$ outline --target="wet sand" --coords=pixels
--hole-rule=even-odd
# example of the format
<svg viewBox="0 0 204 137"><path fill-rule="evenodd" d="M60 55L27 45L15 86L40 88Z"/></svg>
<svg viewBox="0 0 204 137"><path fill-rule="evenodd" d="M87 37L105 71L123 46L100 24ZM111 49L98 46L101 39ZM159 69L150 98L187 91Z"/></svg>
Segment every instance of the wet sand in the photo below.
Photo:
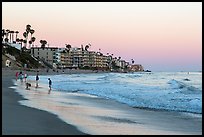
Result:
<svg viewBox="0 0 204 137"><path fill-rule="evenodd" d="M29 113L38 113L38 111L44 113L40 115L44 118L37 119L41 122L33 125L37 126L40 125L44 129L46 125L44 120L46 115L50 114L41 110L45 110L57 115L63 121L66 126L66 122L70 130L71 125L76 126L79 130L85 133L95 135L97 134L102 135L109 135L107 134L120 135L122 134L127 135L140 135L196 135L202 135L202 117L196 118L189 115L181 114L177 112L159 111L143 109L135 108L130 107L125 104L122 104L115 101L91 96L85 95L78 93L72 93L66 94L58 92L53 90L49 96L48 93L48 89L47 85L40 84L40 88L36 90L33 86L30 91L25 91L25 86L21 86L18 82L18 92L24 94L30 101L26 100L20 101L21 104L32 107L38 109L34 109L22 106L18 104L17 107L23 107L23 115L19 121L15 121L13 122L27 121L30 117L25 113L27 108ZM3 114L3 127L14 120L8 120L6 124L5 115L11 113L15 110L15 107L11 108L9 113L8 110L8 102L7 105L7 113ZM43 130L40 128L34 132L44 132L43 134L51 134L48 129ZM55 115L52 115L55 122L59 120ZM4 96L7 94L5 92L3 98L4 99L3 104L4 105L7 99ZM76 130L76 134L80 134L82 133ZM7 132L8 134L8 129L11 130L10 126L6 126L8 127ZM47 124L50 126L55 126L52 124ZM12 129L18 129L16 126ZM2 134L5 134L6 129ZM54 135L59 133L55 132ZM32 85L36 85L33 82ZM23 100L21 98L17 100ZM20 129L26 129L25 127ZM9 93L15 94L14 92ZM72 133L69 132L64 134Z"/></svg>
<svg viewBox="0 0 204 137"><path fill-rule="evenodd" d="M14 92L14 89L8 88L12 86L13 86L12 79L15 79L15 71L13 70L6 69L2 69L2 135L84 135L84 133L80 131L75 127L66 123L58 118L56 115L40 110L20 105L18 101L23 100L25 99L20 95L18 93Z"/></svg>

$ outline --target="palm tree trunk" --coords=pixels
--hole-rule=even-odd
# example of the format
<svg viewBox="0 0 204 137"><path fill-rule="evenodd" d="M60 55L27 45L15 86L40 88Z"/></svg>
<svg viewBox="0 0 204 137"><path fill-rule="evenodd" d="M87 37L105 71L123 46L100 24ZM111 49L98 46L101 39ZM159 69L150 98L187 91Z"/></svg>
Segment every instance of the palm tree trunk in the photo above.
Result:
<svg viewBox="0 0 204 137"><path fill-rule="evenodd" d="M11 42L11 33L9 33L10 39L10 44Z"/></svg>
<svg viewBox="0 0 204 137"><path fill-rule="evenodd" d="M16 32L16 39L17 39L18 32L17 34ZM15 41L16 41L17 40L15 40Z"/></svg>
<svg viewBox="0 0 204 137"><path fill-rule="evenodd" d="M14 33L12 33L12 44L14 40Z"/></svg>

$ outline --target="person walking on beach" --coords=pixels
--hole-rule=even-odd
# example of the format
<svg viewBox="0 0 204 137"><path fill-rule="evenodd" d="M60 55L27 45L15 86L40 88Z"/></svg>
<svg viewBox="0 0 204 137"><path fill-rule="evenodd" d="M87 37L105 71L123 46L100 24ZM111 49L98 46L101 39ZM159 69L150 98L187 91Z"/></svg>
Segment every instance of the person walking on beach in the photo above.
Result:
<svg viewBox="0 0 204 137"><path fill-rule="evenodd" d="M48 78L49 89L48 94L50 94L52 82L50 78Z"/></svg>
<svg viewBox="0 0 204 137"><path fill-rule="evenodd" d="M27 75L25 71L24 76L25 82L26 84L26 81Z"/></svg>
<svg viewBox="0 0 204 137"><path fill-rule="evenodd" d="M22 85L23 81L23 74L21 70L19 74L19 75L21 83Z"/></svg>
<svg viewBox="0 0 204 137"><path fill-rule="evenodd" d="M39 77L37 72L36 79L36 88L38 88L38 85Z"/></svg>
<svg viewBox="0 0 204 137"><path fill-rule="evenodd" d="M19 74L17 70L16 75L16 82L18 79Z"/></svg>

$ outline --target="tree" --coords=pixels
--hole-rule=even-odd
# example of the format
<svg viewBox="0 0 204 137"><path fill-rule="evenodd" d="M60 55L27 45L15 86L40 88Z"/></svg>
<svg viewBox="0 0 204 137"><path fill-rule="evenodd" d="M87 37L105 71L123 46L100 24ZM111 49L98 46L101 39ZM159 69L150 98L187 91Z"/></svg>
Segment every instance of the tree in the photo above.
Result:
<svg viewBox="0 0 204 137"><path fill-rule="evenodd" d="M42 47L44 50L46 43L47 45L47 41L45 40L40 40L41 45L41 49Z"/></svg>
<svg viewBox="0 0 204 137"><path fill-rule="evenodd" d="M29 25L26 25L26 31L27 35L28 35L31 29L31 25L27 24Z"/></svg>
<svg viewBox="0 0 204 137"><path fill-rule="evenodd" d="M86 45L85 48L86 51L88 51L89 45Z"/></svg>
<svg viewBox="0 0 204 137"><path fill-rule="evenodd" d="M84 50L84 48L82 44L81 43L81 48L83 52Z"/></svg>
<svg viewBox="0 0 204 137"><path fill-rule="evenodd" d="M5 42L7 42L8 44L9 39L7 38L5 38Z"/></svg>
<svg viewBox="0 0 204 137"><path fill-rule="evenodd" d="M2 30L2 42L4 38L4 36L5 30L3 28Z"/></svg>
<svg viewBox="0 0 204 137"><path fill-rule="evenodd" d="M16 42L17 40L17 36L19 32L20 31L15 31L16 35Z"/></svg>
<svg viewBox="0 0 204 137"><path fill-rule="evenodd" d="M33 41L29 40L29 49L31 46L32 42Z"/></svg>
<svg viewBox="0 0 204 137"><path fill-rule="evenodd" d="M32 38L32 36L35 31L36 30L30 29L31 36Z"/></svg>
<svg viewBox="0 0 204 137"><path fill-rule="evenodd" d="M16 42L19 42L21 40L18 38L17 37Z"/></svg>
<svg viewBox="0 0 204 137"><path fill-rule="evenodd" d="M69 52L71 48L71 45L69 44L65 44L66 46L66 50Z"/></svg>
<svg viewBox="0 0 204 137"><path fill-rule="evenodd" d="M32 37L31 40L33 44L32 47L34 47L34 43L36 39L35 37Z"/></svg>
<svg viewBox="0 0 204 137"><path fill-rule="evenodd" d="M14 41L14 34L15 32L14 31L10 31L11 35L11 38L13 39L10 40L12 44Z"/></svg>
<svg viewBox="0 0 204 137"><path fill-rule="evenodd" d="M9 40L11 44L11 38L12 34L11 36L11 31L9 31L9 35L10 39Z"/></svg>
<svg viewBox="0 0 204 137"><path fill-rule="evenodd" d="M131 58L132 64L134 64L134 60L132 59Z"/></svg>
<svg viewBox="0 0 204 137"><path fill-rule="evenodd" d="M88 50L91 46L90 42L89 45L88 43L85 47L85 50L88 51Z"/></svg>
<svg viewBox="0 0 204 137"><path fill-rule="evenodd" d="M8 42L10 40L8 38L10 30L8 28L6 31L6 37L5 41Z"/></svg>
<svg viewBox="0 0 204 137"><path fill-rule="evenodd" d="M26 39L24 40L23 41L25 49L26 47L27 40Z"/></svg>
<svg viewBox="0 0 204 137"><path fill-rule="evenodd" d="M4 41L4 36L6 36L6 32L5 29L2 29L2 41Z"/></svg>
<svg viewBox="0 0 204 137"><path fill-rule="evenodd" d="M21 50L22 48L22 44L24 40L23 39L19 39L19 41L21 45Z"/></svg>
<svg viewBox="0 0 204 137"><path fill-rule="evenodd" d="M23 42L24 42L24 46L27 47L27 39L28 35L27 32L24 32L23 34L24 38L25 38Z"/></svg>
<svg viewBox="0 0 204 137"><path fill-rule="evenodd" d="M26 26L26 32L23 33L24 36L26 40L27 41L29 42L29 46L30 44L31 46L30 42L31 43L33 43L32 36L33 38L32 34L33 35L35 31L34 29L31 29L31 25L29 24L27 25ZM29 41L28 40L29 34L30 32L31 36L29 40ZM26 42L26 47L27 45L27 44ZM32 46L28 47L30 48Z"/></svg>

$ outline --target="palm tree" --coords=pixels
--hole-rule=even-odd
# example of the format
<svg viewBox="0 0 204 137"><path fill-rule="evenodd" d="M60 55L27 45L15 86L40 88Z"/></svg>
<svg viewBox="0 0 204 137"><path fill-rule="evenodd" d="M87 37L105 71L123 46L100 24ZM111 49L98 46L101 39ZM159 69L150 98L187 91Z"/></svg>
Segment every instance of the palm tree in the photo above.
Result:
<svg viewBox="0 0 204 137"><path fill-rule="evenodd" d="M87 50L88 52L88 48L91 46L87 45L85 47L86 52Z"/></svg>
<svg viewBox="0 0 204 137"><path fill-rule="evenodd" d="M32 47L34 47L34 41L37 39L34 37L32 37L31 40L33 44Z"/></svg>
<svg viewBox="0 0 204 137"><path fill-rule="evenodd" d="M25 38L26 38L26 42L28 39L29 33L31 34L30 40L28 41L31 41L31 42L28 43L30 44L32 42L32 37L32 36L35 31L32 29L31 30L31 25L30 24L26 25L26 32L23 32L27 34ZM24 35L25 35L25 34L24 33ZM26 44L27 46L27 43Z"/></svg>
<svg viewBox="0 0 204 137"><path fill-rule="evenodd" d="M12 44L14 41L14 31L10 31L11 35L11 38L13 39L10 40Z"/></svg>
<svg viewBox="0 0 204 137"><path fill-rule="evenodd" d="M42 47L44 50L46 43L47 45L47 41L45 40L40 40L41 45L41 49Z"/></svg>
<svg viewBox="0 0 204 137"><path fill-rule="evenodd" d="M19 32L17 31L15 31L16 35L16 42L17 40L17 36Z"/></svg>
<svg viewBox="0 0 204 137"><path fill-rule="evenodd" d="M9 31L9 35L10 39L9 40L11 44L11 31Z"/></svg>
<svg viewBox="0 0 204 137"><path fill-rule="evenodd" d="M6 35L5 42L9 42L9 39L8 38L10 30L8 29L4 32L6 32Z"/></svg>
<svg viewBox="0 0 204 137"><path fill-rule="evenodd" d="M6 34L6 32L4 28L2 31L2 41L4 41L4 37Z"/></svg>
<svg viewBox="0 0 204 137"><path fill-rule="evenodd" d="M22 44L24 40L22 39L19 40L21 45L21 50L22 48Z"/></svg>
<svg viewBox="0 0 204 137"><path fill-rule="evenodd" d="M27 37L28 37L28 35L27 32L24 32L23 35L25 39L24 43L25 43L25 48L27 46ZM25 43L26 42L26 43Z"/></svg>
<svg viewBox="0 0 204 137"><path fill-rule="evenodd" d="M84 51L84 48L82 44L81 45L81 50Z"/></svg>
<svg viewBox="0 0 204 137"><path fill-rule="evenodd" d="M26 25L26 32L28 35L31 29L31 25L27 24L29 25Z"/></svg>
<svg viewBox="0 0 204 137"><path fill-rule="evenodd" d="M132 64L134 64L134 60L132 59L131 58Z"/></svg>
<svg viewBox="0 0 204 137"><path fill-rule="evenodd" d="M32 41L30 39L29 42L29 50L31 47Z"/></svg>
<svg viewBox="0 0 204 137"><path fill-rule="evenodd" d="M17 37L16 42L19 43L20 41L19 37L18 39Z"/></svg>
<svg viewBox="0 0 204 137"><path fill-rule="evenodd" d="M71 48L71 45L69 44L65 44L66 46L66 50L69 52Z"/></svg>
<svg viewBox="0 0 204 137"><path fill-rule="evenodd" d="M25 40L27 39L23 40L24 45L23 48L26 49L27 44L27 40Z"/></svg>
<svg viewBox="0 0 204 137"><path fill-rule="evenodd" d="M31 29L30 31L31 35L31 40L32 38L32 36L35 31L36 30Z"/></svg>

